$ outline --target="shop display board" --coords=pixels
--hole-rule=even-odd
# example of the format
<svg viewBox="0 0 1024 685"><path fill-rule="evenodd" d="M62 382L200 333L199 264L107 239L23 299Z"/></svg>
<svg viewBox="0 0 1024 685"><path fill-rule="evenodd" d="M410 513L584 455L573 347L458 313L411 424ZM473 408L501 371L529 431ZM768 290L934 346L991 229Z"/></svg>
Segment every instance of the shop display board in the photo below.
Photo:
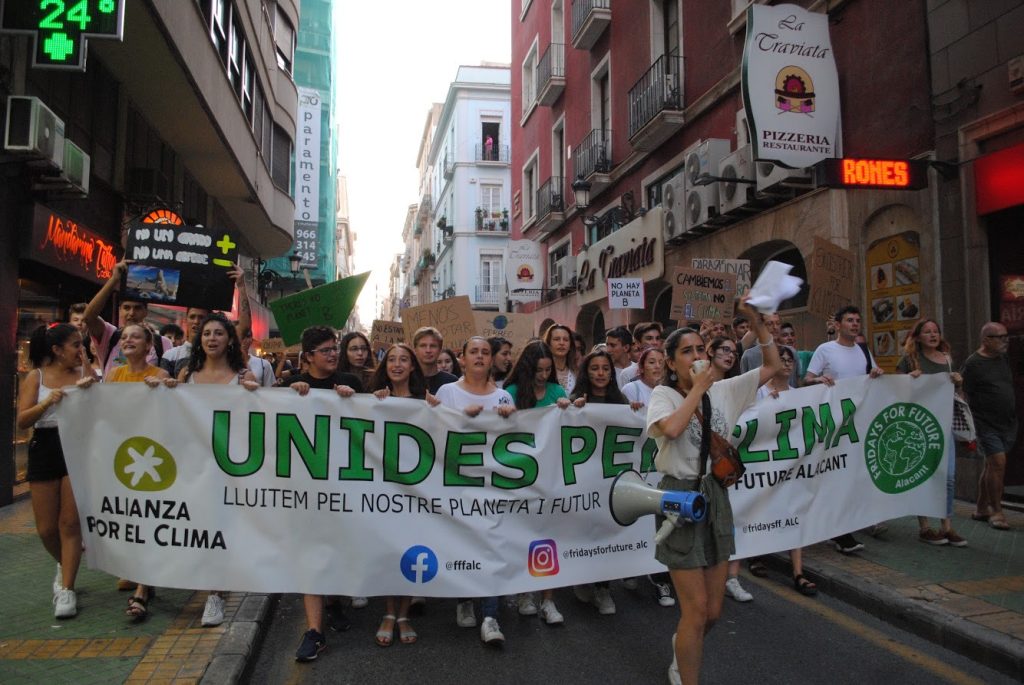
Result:
<svg viewBox="0 0 1024 685"><path fill-rule="evenodd" d="M894 371L901 355L904 339L921 317L920 241L918 232L907 231L902 233L875 241L869 246L866 257L866 301L868 306L863 315L865 335L878 365L889 372Z"/></svg>

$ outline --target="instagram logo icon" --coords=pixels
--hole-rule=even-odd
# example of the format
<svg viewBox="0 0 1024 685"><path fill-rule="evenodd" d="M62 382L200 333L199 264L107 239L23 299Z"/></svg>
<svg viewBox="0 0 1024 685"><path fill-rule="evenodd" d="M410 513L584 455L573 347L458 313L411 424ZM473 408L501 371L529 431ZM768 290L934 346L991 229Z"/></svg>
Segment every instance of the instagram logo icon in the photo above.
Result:
<svg viewBox="0 0 1024 685"><path fill-rule="evenodd" d="M528 569L531 575L537 577L556 575L559 571L559 565L556 541L549 539L531 541L528 556Z"/></svg>

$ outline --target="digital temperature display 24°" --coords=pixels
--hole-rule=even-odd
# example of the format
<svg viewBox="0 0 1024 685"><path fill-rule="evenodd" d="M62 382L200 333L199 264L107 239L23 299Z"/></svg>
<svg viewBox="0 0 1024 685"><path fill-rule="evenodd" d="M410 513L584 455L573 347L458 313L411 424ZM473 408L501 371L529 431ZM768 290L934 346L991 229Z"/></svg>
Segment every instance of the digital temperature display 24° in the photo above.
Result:
<svg viewBox="0 0 1024 685"><path fill-rule="evenodd" d="M34 36L33 67L85 70L86 54L86 38L103 38L120 40L122 36L125 0L0 0L0 31L15 33L30 34Z"/></svg>

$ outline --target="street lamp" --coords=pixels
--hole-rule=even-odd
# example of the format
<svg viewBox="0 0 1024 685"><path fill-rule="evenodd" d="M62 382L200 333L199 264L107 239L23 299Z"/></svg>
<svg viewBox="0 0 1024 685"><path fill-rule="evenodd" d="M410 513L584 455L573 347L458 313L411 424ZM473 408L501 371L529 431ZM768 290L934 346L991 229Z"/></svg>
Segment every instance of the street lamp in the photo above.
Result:
<svg viewBox="0 0 1024 685"><path fill-rule="evenodd" d="M430 283L432 287L432 291L434 299L437 300L438 298L438 289L440 282L439 278L435 276L431 279Z"/></svg>
<svg viewBox="0 0 1024 685"><path fill-rule="evenodd" d="M578 175L576 179L571 186L574 193L575 203L578 210L583 211L589 206L592 184L586 180L582 175Z"/></svg>

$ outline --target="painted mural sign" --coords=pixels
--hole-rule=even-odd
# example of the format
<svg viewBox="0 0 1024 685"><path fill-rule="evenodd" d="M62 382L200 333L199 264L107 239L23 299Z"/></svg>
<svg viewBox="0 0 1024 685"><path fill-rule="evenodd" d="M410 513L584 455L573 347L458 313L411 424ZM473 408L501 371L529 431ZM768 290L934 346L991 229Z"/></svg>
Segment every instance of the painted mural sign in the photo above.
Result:
<svg viewBox="0 0 1024 685"><path fill-rule="evenodd" d="M867 340L877 363L887 371L894 371L901 355L904 338L921 317L920 249L918 232L907 231L902 233L875 241L869 246L866 257L866 282L868 310L865 315Z"/></svg>

